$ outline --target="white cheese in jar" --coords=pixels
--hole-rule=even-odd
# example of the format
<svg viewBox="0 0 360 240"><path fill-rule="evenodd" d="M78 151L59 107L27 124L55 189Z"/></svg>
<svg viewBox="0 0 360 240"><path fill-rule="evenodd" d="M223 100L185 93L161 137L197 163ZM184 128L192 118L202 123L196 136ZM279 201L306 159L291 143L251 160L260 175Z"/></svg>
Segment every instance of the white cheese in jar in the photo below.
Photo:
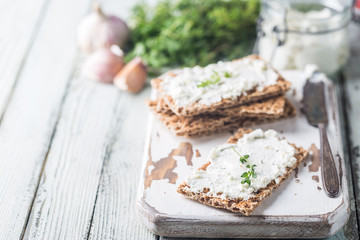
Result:
<svg viewBox="0 0 360 240"><path fill-rule="evenodd" d="M258 190L266 187L270 182L274 180L278 183L277 177L285 174L287 167L292 167L297 161L295 157L296 149L285 140L279 140L276 131L272 130L265 131L257 129L239 139L237 144L223 144L212 150L208 159L211 163L206 170L196 170L194 174L186 179L185 181L192 192L203 192L204 188L210 190L204 194L210 196L215 196L225 199L235 199L240 198L246 200L253 196ZM246 165L255 165L254 170L256 177L250 177L251 184L241 183L244 178L242 174L250 170ZM247 162L241 163L239 155L243 156L248 155Z"/></svg>
<svg viewBox="0 0 360 240"><path fill-rule="evenodd" d="M219 62L215 64L211 64L203 68L199 66L191 68L185 68L178 72L176 76L169 74L163 75L161 85L164 94L172 97L176 105L181 106L190 105L194 103L198 103L206 105L210 105L214 103L219 102L223 99L235 99L255 87L259 90L266 86L276 84L279 75L264 61L257 59L244 58L239 60L228 62Z"/></svg>
<svg viewBox="0 0 360 240"><path fill-rule="evenodd" d="M284 19L280 16L272 18L266 19L263 23L262 29L266 35L259 40L259 50L260 56L269 61L275 47L276 49L275 54L271 63L275 68L282 69L304 69L305 66L310 63L318 65L321 71L327 74L332 74L339 70L346 63L349 53L348 31L346 27L341 28L337 30L326 33L314 34L309 34L323 31L330 30L335 26L338 26L343 16L328 8L316 11L301 12L291 8L287 10L286 20L287 28L293 31L306 32L309 33L288 33L283 46L277 47L278 40L276 34L273 33L274 26L278 26L282 29Z"/></svg>

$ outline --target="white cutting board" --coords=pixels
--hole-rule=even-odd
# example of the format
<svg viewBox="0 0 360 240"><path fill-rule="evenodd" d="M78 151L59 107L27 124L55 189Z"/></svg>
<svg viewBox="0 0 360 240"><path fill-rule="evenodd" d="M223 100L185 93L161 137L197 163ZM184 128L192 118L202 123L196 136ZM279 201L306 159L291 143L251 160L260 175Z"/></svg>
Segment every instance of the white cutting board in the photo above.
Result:
<svg viewBox="0 0 360 240"><path fill-rule="evenodd" d="M292 88L288 93L288 98L297 106L297 117L269 124L259 125L252 128L275 129L290 142L314 152L313 156L308 157L298 170L269 197L248 217L243 215L207 206L187 198L176 192L177 186L196 169L204 164L210 150L220 144L225 143L232 133L228 132L207 137L193 138L178 137L171 133L156 117L151 114L144 156L144 160L137 203L138 211L141 219L148 228L157 235L173 237L241 237L253 238L268 237L278 238L325 237L333 234L345 224L349 216L349 200L344 163L339 118L336 95L332 83L328 80L326 96L329 123L327 129L330 142L340 177L341 187L340 194L335 198L330 198L324 193L320 175L319 158L315 156L320 146L319 130L308 124L306 119L299 109L299 102L302 98L302 88L305 82L305 76L303 72L297 71L286 71L281 74L288 80L292 82Z"/></svg>

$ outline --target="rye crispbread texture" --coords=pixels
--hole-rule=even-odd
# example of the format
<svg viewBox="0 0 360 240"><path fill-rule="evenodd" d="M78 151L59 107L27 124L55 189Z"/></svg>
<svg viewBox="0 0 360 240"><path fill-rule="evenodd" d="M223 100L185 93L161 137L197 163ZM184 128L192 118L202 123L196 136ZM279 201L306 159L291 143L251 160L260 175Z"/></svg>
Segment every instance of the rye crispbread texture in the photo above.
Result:
<svg viewBox="0 0 360 240"><path fill-rule="evenodd" d="M205 188L202 192L194 192L190 191L189 185L185 182L180 185L177 190L180 193L192 199L213 207L226 209L235 212L240 212L247 216L253 212L255 208L259 206L266 197L270 196L272 192L280 186L291 174L294 169L298 167L301 162L306 158L308 152L301 147L297 147L293 144L291 144L296 150L296 154L295 156L297 160L295 164L291 167L287 167L287 172L283 175L278 177L279 183L276 183L275 180L269 183L266 187L259 190L255 193L253 197L249 198L248 200L244 200L240 198L236 199L224 199L217 196L209 196L205 194L210 190ZM253 130L250 129L239 129L230 139L229 137L228 143L237 143L238 139L242 138L244 134L249 133ZM200 169L206 171L207 167L212 163L207 161Z"/></svg>
<svg viewBox="0 0 360 240"><path fill-rule="evenodd" d="M185 117L177 116L179 120L186 119L196 119L197 117L212 116L240 117L257 117L261 115L268 116L279 116L283 114L286 102L285 96L279 96L277 97L268 99L261 101L229 108L221 109L214 109L212 112L191 117ZM155 100L151 100L147 101L148 106L150 107L153 112L157 113L161 113L169 115L175 115L163 99L159 98Z"/></svg>
<svg viewBox="0 0 360 240"><path fill-rule="evenodd" d="M240 127L249 127L258 124L268 123L287 118L292 117L296 115L296 111L293 105L288 100L283 97L272 99L248 105L244 105L233 108L231 110L227 109L224 111L229 115L200 115L192 117L180 117L171 112L169 109L164 108L164 104L160 101L149 101L148 103L150 107L156 114L159 119L167 128L178 136L193 137L198 137L236 129Z"/></svg>
<svg viewBox="0 0 360 240"><path fill-rule="evenodd" d="M276 84L267 86L260 91L255 88L250 90L245 93L247 94L242 94L235 99L223 99L219 102L214 103L210 105L201 104L197 102L183 107L177 105L172 97L166 94L162 88L161 82L163 81L160 77L152 80L151 83L152 87L157 90L159 95L167 105L176 115L181 116L188 117L213 112L220 108L228 108L238 106L244 104L263 100L265 99L283 95L290 89L290 82L286 81L275 69L274 71L278 74L278 78ZM263 60L259 56L255 55L251 55L246 58ZM177 75L174 73L168 73L170 74Z"/></svg>

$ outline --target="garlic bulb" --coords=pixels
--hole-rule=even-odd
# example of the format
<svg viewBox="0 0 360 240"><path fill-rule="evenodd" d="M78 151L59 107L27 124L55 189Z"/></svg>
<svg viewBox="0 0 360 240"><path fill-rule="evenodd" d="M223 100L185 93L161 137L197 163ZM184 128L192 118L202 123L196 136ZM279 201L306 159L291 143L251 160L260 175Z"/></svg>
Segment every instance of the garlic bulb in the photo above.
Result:
<svg viewBox="0 0 360 240"><path fill-rule="evenodd" d="M109 50L104 48L96 51L89 56L88 57L83 65L82 72L84 76L97 81L105 83L112 83L115 75L123 68L124 64L123 57L123 53L121 49L117 45L113 45Z"/></svg>
<svg viewBox="0 0 360 240"><path fill-rule="evenodd" d="M136 93L142 90L146 82L147 76L147 70L145 65L140 57L137 57L133 59L127 64L125 66L115 77L114 81L114 85L121 90L127 91L132 93Z"/></svg>
<svg viewBox="0 0 360 240"><path fill-rule="evenodd" d="M94 4L94 11L83 19L79 25L77 35L78 44L81 49L86 52L90 53L98 49L103 48L108 48L112 45L117 45L122 49L128 39L129 35L129 30L126 23L121 19L115 16L109 16L105 15L101 9L99 4Z"/></svg>

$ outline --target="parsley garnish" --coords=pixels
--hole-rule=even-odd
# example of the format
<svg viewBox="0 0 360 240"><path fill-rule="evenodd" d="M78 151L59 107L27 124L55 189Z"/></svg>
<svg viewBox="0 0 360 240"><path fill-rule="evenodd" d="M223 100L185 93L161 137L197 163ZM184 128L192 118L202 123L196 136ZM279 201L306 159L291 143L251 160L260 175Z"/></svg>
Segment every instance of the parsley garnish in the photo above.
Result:
<svg viewBox="0 0 360 240"><path fill-rule="evenodd" d="M232 76L231 73L227 72L225 72L224 75L226 78L230 78Z"/></svg>
<svg viewBox="0 0 360 240"><path fill-rule="evenodd" d="M236 152L237 156L238 154L240 158L240 162L244 164L245 162L246 164L248 157L249 159L249 155L246 155L242 156L236 151L234 147L231 148Z"/></svg>
<svg viewBox="0 0 360 240"><path fill-rule="evenodd" d="M216 84L220 82L220 78L219 74L215 71L213 71L214 73L211 77L211 79L206 80L202 82L200 82L202 83L196 86L198 87L207 87L207 86Z"/></svg>
<svg viewBox="0 0 360 240"><path fill-rule="evenodd" d="M253 169L257 166L255 164L251 165L252 164L247 164L246 167L250 169L249 170L245 172L240 176L243 178L245 178L240 182L243 184L247 183L249 187L250 185L251 187L251 182L250 178L256 178L257 176L256 172L255 174L255 169ZM241 159L239 159L242 164L247 163L248 163L248 161L249 155L245 155L243 156L239 154L240 153L236 151L234 147L232 147L232 148L240 158Z"/></svg>
<svg viewBox="0 0 360 240"><path fill-rule="evenodd" d="M208 80L201 82L202 83L196 86L198 87L207 87L207 86L219 83L220 79L221 78L218 78L214 80Z"/></svg>
<svg viewBox="0 0 360 240"><path fill-rule="evenodd" d="M255 164L251 165L249 164L245 166L250 169L248 171L243 173L241 176L241 177L245 178L240 182L243 184L247 183L249 187L250 185L251 187L251 182L250 178L253 177L251 178L256 178L257 176L256 172L255 174L255 169L253 169L257 166Z"/></svg>

